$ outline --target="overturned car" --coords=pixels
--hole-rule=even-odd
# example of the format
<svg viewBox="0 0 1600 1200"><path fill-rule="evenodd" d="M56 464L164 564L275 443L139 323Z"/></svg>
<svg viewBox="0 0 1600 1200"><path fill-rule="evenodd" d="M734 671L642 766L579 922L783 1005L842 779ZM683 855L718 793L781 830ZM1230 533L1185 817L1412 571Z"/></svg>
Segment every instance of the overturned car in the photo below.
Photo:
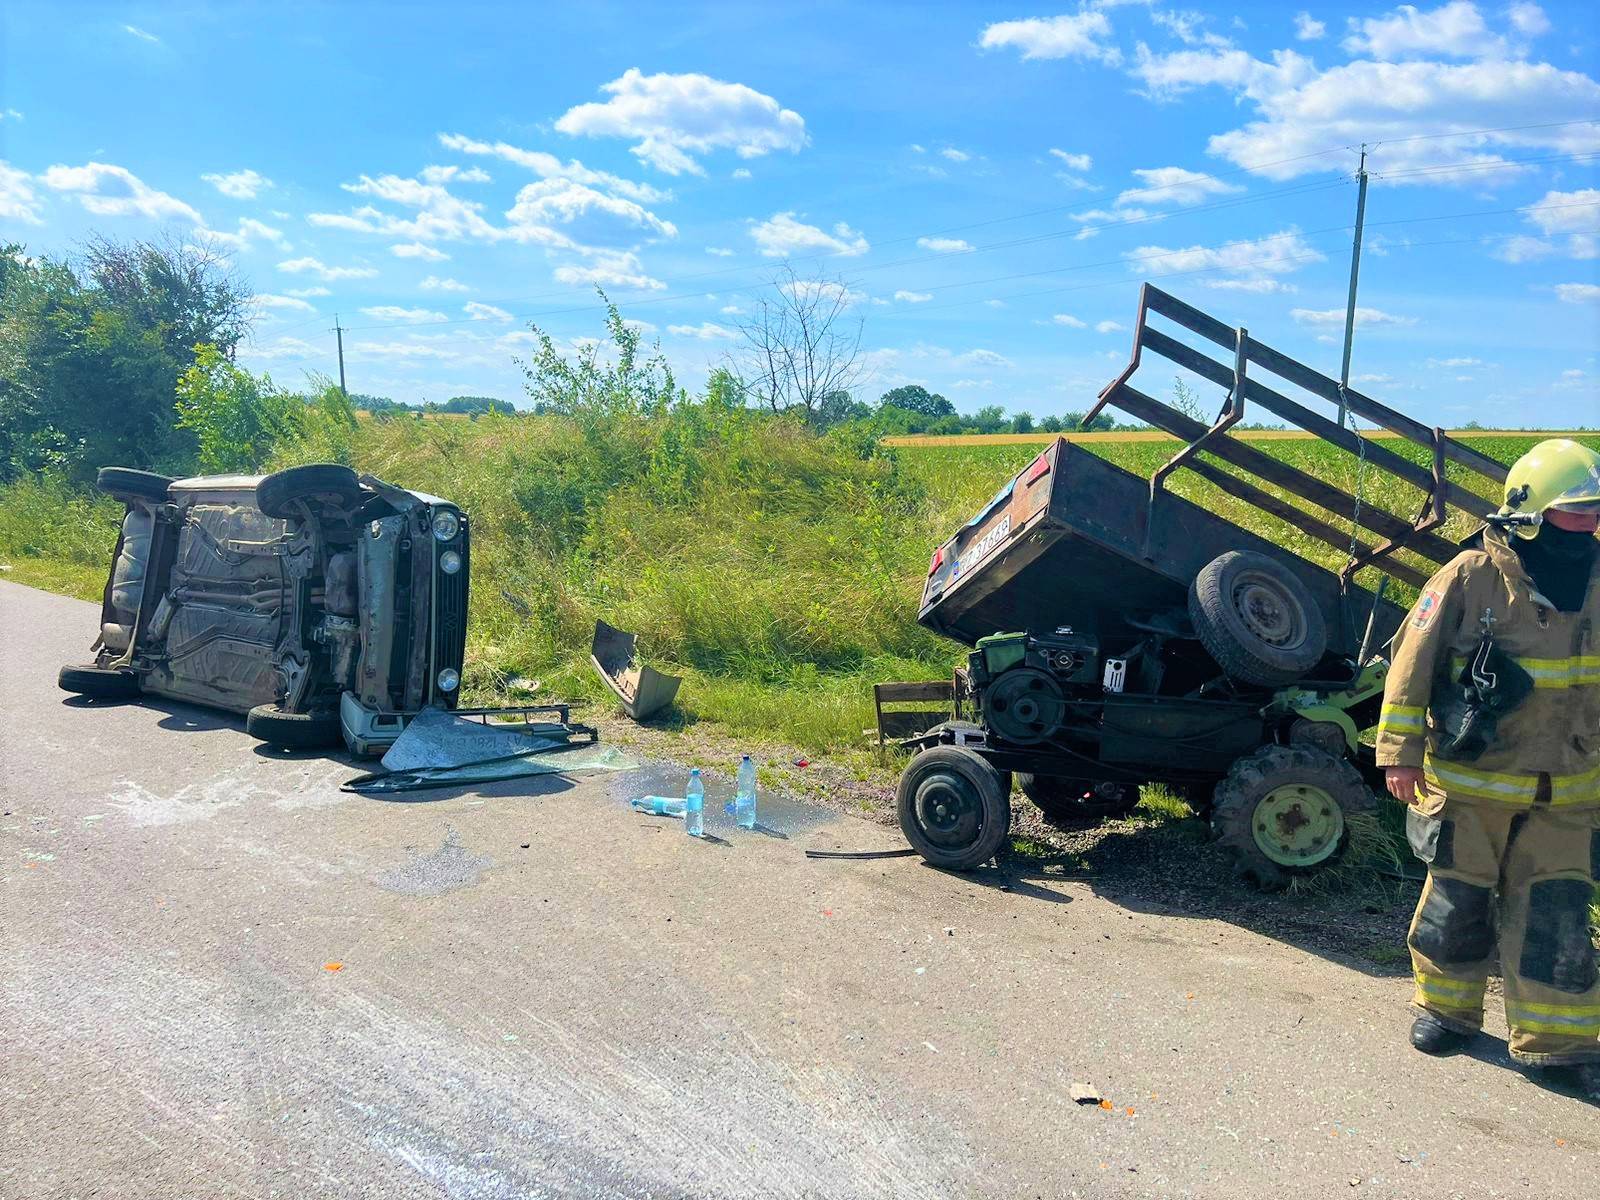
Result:
<svg viewBox="0 0 1600 1200"><path fill-rule="evenodd" d="M356 754L381 753L423 706L457 707L467 622L470 534L467 515L449 501L397 487L337 464L315 464L261 476L206 476L175 480L145 471L106 466L98 474L98 487L127 506L106 586L92 664L63 666L58 681L65 691L99 699L151 694L245 714L248 732L263 741L295 749L345 744Z"/></svg>

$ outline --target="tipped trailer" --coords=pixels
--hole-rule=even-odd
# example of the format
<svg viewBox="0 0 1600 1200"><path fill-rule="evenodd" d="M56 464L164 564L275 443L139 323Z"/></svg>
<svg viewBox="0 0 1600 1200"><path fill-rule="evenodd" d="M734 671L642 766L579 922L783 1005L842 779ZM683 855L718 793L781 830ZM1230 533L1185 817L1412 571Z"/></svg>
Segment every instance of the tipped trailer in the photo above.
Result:
<svg viewBox="0 0 1600 1200"><path fill-rule="evenodd" d="M1131 362L1100 394L1089 420L1109 405L1177 438L1183 446L1145 479L1061 437L1046 448L931 557L917 619L972 649L957 677L957 710L976 720L947 722L906 743L917 750L897 789L900 824L913 847L934 866L966 870L992 858L1009 832L1011 780L1050 817L1098 817L1131 811L1143 783L1162 783L1182 794L1232 852L1240 872L1268 890L1338 862L1348 843L1350 817L1374 809L1371 756L1359 736L1377 721L1388 664L1383 652L1406 611L1384 597L1389 576L1416 587L1461 548L1442 531L1453 510L1480 523L1505 479L1506 466L1283 354L1147 283L1142 289ZM1354 492L1270 454L1233 432L1246 418L1291 424L1339 450L1357 482ZM1133 386L1142 369L1168 387L1176 371L1224 391L1218 415L1209 425ZM1346 562L1333 572L1290 547L1315 542L1336 549ZM1217 511L1241 504L1267 515L1254 533ZM1390 432L1398 440L1364 437L1345 424L1346 412ZM1355 583L1356 572L1371 565L1385 575L1373 590ZM1167 488L1178 471L1190 478L1193 500ZM1396 494L1415 510L1391 512Z"/></svg>

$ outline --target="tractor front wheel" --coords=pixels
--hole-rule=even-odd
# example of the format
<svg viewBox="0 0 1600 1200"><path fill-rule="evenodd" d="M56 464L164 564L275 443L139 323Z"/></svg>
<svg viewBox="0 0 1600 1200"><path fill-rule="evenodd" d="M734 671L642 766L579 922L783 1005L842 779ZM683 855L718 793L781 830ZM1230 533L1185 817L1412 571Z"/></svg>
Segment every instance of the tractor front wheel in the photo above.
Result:
<svg viewBox="0 0 1600 1200"><path fill-rule="evenodd" d="M898 820L909 843L930 865L951 870L971 870L996 856L1008 833L1010 820L1010 780L976 752L962 747L938 745L922 751L909 763L897 787Z"/></svg>
<svg viewBox="0 0 1600 1200"><path fill-rule="evenodd" d="M1377 802L1353 763L1308 745L1268 745L1237 760L1216 788L1211 818L1214 837L1232 851L1238 873L1266 891L1283 890L1293 876L1325 870L1342 858L1348 846L1350 817L1373 811Z"/></svg>

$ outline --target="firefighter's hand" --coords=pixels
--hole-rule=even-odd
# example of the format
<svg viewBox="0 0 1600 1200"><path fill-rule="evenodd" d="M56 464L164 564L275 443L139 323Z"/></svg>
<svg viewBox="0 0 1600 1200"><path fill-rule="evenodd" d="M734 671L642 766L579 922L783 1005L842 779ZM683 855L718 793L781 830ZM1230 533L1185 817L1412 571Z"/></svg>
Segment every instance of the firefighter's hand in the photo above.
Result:
<svg viewBox="0 0 1600 1200"><path fill-rule="evenodd" d="M1418 767L1390 766L1385 769L1385 780L1388 791L1397 799L1409 805L1419 798L1425 798L1428 794L1422 769Z"/></svg>

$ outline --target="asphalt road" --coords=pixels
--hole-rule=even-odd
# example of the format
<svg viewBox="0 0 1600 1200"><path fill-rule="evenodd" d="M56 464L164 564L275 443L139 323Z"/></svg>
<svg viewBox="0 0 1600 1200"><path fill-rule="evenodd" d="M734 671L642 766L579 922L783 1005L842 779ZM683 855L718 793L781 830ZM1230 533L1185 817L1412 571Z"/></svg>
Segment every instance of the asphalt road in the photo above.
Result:
<svg viewBox="0 0 1600 1200"><path fill-rule="evenodd" d="M0 1048L0 1197L521 1197L1592 1196L1600 1137L1596 1108L1538 1086L1507 1067L1499 1040L1472 1057L1427 1061L1405 1047L1407 985L1213 919L1126 911L1077 882L948 876L911 860L807 861L804 848L893 848L896 831L808 806L770 806L767 835L711 826L720 842L696 843L675 822L633 815L624 799L661 781L648 773L522 782L395 802L339 792L360 767L346 760L263 753L234 718L161 702L116 706L74 704L55 688L57 666L83 659L97 616L92 606L0 582ZM1074 1105L1074 1081L1094 1083L1114 1107Z"/></svg>

